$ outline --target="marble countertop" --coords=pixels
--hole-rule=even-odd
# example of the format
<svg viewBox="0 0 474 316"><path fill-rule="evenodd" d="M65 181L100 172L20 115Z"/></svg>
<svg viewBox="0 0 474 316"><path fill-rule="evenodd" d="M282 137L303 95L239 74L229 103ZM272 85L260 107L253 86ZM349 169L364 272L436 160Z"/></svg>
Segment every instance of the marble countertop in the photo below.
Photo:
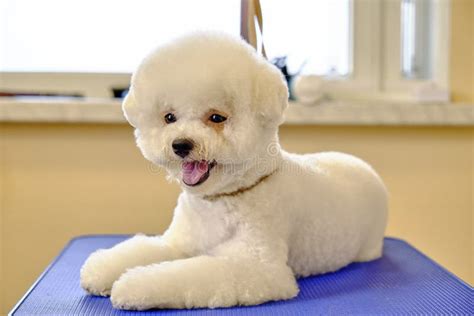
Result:
<svg viewBox="0 0 474 316"><path fill-rule="evenodd" d="M466 104L417 104L390 102L365 102L327 101L319 104L307 105L296 102L291 102L285 114L285 125L381 125L394 126L402 125L423 126L474 126L474 105ZM18 98L2 97L0 101L0 122L51 122L74 123L126 123L122 113L120 105L121 101L114 99L71 99L49 98Z"/></svg>

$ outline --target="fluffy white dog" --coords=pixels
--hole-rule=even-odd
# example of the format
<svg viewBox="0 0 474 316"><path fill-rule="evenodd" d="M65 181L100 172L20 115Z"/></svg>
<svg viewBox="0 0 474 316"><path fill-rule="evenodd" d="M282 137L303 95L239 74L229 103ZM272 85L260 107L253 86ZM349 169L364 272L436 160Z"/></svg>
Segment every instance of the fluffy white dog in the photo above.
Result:
<svg viewBox="0 0 474 316"><path fill-rule="evenodd" d="M325 153L302 155L290 154L280 148L277 135L288 100L287 86L279 70L255 53L254 49L239 39L216 33L197 33L179 39L152 52L142 63L133 75L131 89L123 105L125 116L134 128L138 146L148 160L165 168L172 179L176 179L182 187L171 225L162 236L152 237L138 235L109 249L96 251L86 261L81 271L81 285L90 294L110 296L114 307L126 309L217 307L258 304L269 301L294 298L299 291L295 278L334 271L351 263L376 259L381 256L387 213L387 194L383 182L370 166L357 158L342 153Z"/></svg>

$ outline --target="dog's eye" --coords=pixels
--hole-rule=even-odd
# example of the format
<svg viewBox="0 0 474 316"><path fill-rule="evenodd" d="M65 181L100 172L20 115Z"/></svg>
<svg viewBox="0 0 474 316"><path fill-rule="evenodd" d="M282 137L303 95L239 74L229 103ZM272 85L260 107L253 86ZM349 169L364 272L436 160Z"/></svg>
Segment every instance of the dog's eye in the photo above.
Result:
<svg viewBox="0 0 474 316"><path fill-rule="evenodd" d="M177 118L176 117L173 113L167 113L164 117L164 119L166 123L166 124L170 124L176 122Z"/></svg>
<svg viewBox="0 0 474 316"><path fill-rule="evenodd" d="M227 120L227 118L221 115L217 114L212 114L211 116L210 114L209 120L214 123L221 123Z"/></svg>

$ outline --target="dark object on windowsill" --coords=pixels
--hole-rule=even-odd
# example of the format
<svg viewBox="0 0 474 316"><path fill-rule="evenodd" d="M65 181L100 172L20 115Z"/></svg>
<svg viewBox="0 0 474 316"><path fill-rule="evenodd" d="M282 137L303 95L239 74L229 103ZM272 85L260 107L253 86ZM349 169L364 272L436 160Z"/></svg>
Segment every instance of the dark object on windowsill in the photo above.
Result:
<svg viewBox="0 0 474 316"><path fill-rule="evenodd" d="M287 64L287 56L282 56L284 57L278 57L274 58L271 62L275 66L281 71L285 78L289 89L289 98L290 100L294 100L291 89L290 89L293 77L293 76L289 74Z"/></svg>
<svg viewBox="0 0 474 316"><path fill-rule="evenodd" d="M112 88L113 96L115 98L121 98L119 99L125 98L129 91L129 87L123 88L125 87L120 87L118 88Z"/></svg>
<svg viewBox="0 0 474 316"><path fill-rule="evenodd" d="M295 98L293 94L292 87L293 79L298 75L299 75L306 63L306 61L302 64L297 72L293 74L290 74L288 70L287 61L287 56L283 56L281 57L277 57L272 60L271 63L275 66L281 71L285 78L288 86L289 94L289 99L291 100L295 100Z"/></svg>

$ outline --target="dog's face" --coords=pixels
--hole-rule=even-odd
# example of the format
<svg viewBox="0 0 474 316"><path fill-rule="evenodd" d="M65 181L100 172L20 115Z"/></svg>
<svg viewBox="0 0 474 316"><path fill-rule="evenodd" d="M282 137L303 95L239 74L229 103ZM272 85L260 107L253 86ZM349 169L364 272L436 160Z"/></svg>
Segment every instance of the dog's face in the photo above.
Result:
<svg viewBox="0 0 474 316"><path fill-rule="evenodd" d="M245 171L266 160L269 145L276 140L277 129L282 120L282 114L287 105L287 88L280 71L257 55L252 48L240 40L223 35L206 33L185 37L165 46L159 48L147 57L133 75L131 89L123 104L124 112L128 120L135 129L137 143L145 158L158 165L165 167L171 177L177 179L187 191L198 194L213 194L238 181Z"/></svg>

